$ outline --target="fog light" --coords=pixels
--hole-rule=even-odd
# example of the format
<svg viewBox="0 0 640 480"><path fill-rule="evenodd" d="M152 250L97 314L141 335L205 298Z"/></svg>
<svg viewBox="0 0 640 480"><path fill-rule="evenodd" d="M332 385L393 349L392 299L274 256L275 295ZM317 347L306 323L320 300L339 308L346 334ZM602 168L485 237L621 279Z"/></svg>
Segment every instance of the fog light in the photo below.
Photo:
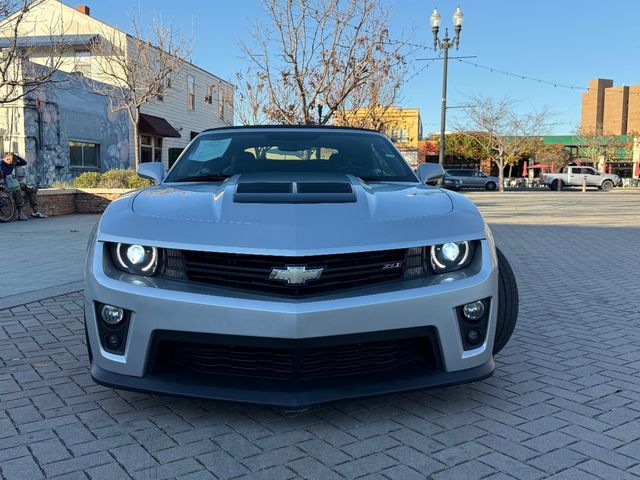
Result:
<svg viewBox="0 0 640 480"><path fill-rule="evenodd" d="M124 318L124 310L121 308L109 305L104 305L101 309L101 315L102 319L106 324L114 326L121 322Z"/></svg>
<svg viewBox="0 0 640 480"><path fill-rule="evenodd" d="M105 342L107 347L111 349L116 349L120 346L121 342L120 336L116 334L112 333L111 334L107 334L105 337Z"/></svg>
<svg viewBox="0 0 640 480"><path fill-rule="evenodd" d="M462 310L464 315L466 319L473 321L477 321L481 319L485 313L485 306L483 301L479 300L479 301L472 302L464 305Z"/></svg>
<svg viewBox="0 0 640 480"><path fill-rule="evenodd" d="M471 329L467 334L466 338L469 343L474 345L479 343L482 341L483 333L480 329Z"/></svg>

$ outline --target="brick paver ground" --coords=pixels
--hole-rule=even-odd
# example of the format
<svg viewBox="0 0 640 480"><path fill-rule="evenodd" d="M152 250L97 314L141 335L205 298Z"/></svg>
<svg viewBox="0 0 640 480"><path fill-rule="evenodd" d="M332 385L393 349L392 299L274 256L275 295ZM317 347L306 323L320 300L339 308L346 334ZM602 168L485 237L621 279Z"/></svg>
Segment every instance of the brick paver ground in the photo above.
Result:
<svg viewBox="0 0 640 480"><path fill-rule="evenodd" d="M5 479L167 479L287 479L291 478L450 479L632 479L640 476L640 222L629 221L640 209L638 195L603 197L603 204L579 202L565 207L559 202L545 223L544 206L531 207L531 199L517 200L508 208L500 197L488 196L477 199L492 226L497 242L511 260L521 289L521 318L512 341L497 358L498 369L491 379L465 386L362 400L337 402L294 414L266 407L160 397L114 390L95 385L89 378L83 332L80 294L71 294L0 311L0 476Z"/></svg>

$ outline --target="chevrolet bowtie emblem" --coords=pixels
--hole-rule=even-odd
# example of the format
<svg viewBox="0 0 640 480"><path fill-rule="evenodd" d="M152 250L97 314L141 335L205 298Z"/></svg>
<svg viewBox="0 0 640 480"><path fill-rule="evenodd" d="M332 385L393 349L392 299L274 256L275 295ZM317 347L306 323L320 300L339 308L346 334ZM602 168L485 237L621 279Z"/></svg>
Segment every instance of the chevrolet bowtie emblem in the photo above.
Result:
<svg viewBox="0 0 640 480"><path fill-rule="evenodd" d="M320 279L324 268L307 269L306 266L299 266L287 265L285 269L277 268L273 268L270 275L270 279L284 281L290 285L305 285L308 281Z"/></svg>

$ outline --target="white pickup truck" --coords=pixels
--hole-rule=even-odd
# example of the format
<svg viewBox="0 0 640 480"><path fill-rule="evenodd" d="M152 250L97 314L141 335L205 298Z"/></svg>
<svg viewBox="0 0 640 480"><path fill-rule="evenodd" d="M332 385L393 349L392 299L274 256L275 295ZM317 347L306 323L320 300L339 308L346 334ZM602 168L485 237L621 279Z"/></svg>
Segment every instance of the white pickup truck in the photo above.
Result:
<svg viewBox="0 0 640 480"><path fill-rule="evenodd" d="M588 187L596 187L600 189L609 190L618 185L620 181L619 176L614 174L603 174L591 167L581 166L567 166L564 173L548 173L543 175L543 183L553 190L567 186L582 186L584 181Z"/></svg>

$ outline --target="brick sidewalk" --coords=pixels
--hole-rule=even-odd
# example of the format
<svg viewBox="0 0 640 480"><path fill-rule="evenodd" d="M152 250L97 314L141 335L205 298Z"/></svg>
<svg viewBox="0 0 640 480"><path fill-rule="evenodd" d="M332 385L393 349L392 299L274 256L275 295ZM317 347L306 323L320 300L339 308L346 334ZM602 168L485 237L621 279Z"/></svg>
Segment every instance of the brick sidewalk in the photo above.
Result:
<svg viewBox="0 0 640 480"><path fill-rule="evenodd" d="M492 226L497 242L511 260L521 288L521 316L513 340L497 358L498 368L493 378L472 385L356 401L337 402L295 414L271 408L160 397L108 389L93 384L88 374L80 294L69 294L0 312L0 475L6 479L107 479L111 478L256 479L320 478L417 479L604 479L640 477L640 268L640 228L628 227L625 219L618 227L528 224L525 219ZM609 211L608 220L615 224L619 209ZM581 207L569 211L579 216Z"/></svg>

